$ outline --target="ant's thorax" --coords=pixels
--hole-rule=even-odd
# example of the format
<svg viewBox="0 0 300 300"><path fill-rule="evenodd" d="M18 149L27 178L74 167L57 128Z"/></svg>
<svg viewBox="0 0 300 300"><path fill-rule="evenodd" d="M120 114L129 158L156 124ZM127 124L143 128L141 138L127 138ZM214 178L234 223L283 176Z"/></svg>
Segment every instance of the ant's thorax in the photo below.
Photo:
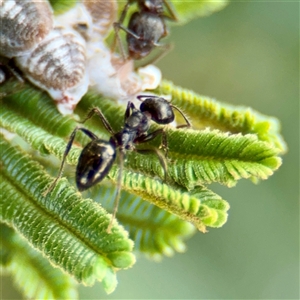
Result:
<svg viewBox="0 0 300 300"><path fill-rule="evenodd" d="M144 113L134 107L131 114L127 117L125 121L124 126L121 131L117 132L114 136L114 144L121 149L131 150L135 148L134 145L136 143L136 139L142 135L150 129L151 120L151 116L148 112Z"/></svg>

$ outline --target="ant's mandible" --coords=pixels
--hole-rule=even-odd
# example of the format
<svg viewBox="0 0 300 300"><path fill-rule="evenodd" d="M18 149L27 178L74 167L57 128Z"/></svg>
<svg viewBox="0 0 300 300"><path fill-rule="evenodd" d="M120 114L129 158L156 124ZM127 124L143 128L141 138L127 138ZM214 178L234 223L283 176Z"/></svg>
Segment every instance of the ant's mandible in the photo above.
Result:
<svg viewBox="0 0 300 300"><path fill-rule="evenodd" d="M115 132L101 111L97 108L92 109L81 123L84 123L95 115L98 115L104 126L111 136L108 141L99 138L91 131L81 126L77 126L72 133L65 150L58 175L54 181L44 193L44 196L51 192L62 175L64 165L68 154L74 141L77 132L81 131L92 140L83 149L80 155L76 169L76 184L79 191L83 191L93 186L103 180L109 172L116 158L117 149L119 149L119 162L120 167L117 182L117 191L113 211L113 215L109 225L107 231L111 233L111 227L117 211L120 194L120 189L122 177L123 164L127 150L136 151L144 154L149 152L156 153L163 168L166 177L167 165L164 156L156 149L142 150L136 149L135 145L147 142L162 134L162 143L164 148L167 149L167 141L165 135L164 129L160 128L152 132L148 133L151 124L151 120L159 124L170 124L175 118L173 110L174 108L182 115L187 123L176 128L190 127L191 124L181 110L162 97L141 95L136 97L142 102L138 110L133 103L129 101L124 116L124 126L119 132Z"/></svg>
<svg viewBox="0 0 300 300"><path fill-rule="evenodd" d="M119 34L119 29L125 30L128 49L128 54L129 58L137 60L145 57L152 51L154 47L161 46L159 43L160 39L168 35L168 31L165 23L165 19L169 19L175 21L177 20L176 16L167 0L128 0L121 14L119 21L114 23L114 28L122 56L125 60L125 54ZM125 18L130 5L135 2L137 2L139 10L131 15L127 29L123 24ZM169 15L164 15L164 5L167 9ZM115 46L115 42L113 43L113 50Z"/></svg>

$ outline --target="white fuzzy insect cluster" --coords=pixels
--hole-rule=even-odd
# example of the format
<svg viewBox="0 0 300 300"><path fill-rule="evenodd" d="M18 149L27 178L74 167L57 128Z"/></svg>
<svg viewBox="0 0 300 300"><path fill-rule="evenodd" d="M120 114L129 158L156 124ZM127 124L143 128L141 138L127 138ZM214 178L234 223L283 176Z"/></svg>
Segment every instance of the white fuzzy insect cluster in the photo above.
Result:
<svg viewBox="0 0 300 300"><path fill-rule="evenodd" d="M103 40L111 30L113 24L116 20L117 16L117 4L116 0L100 0L96 1L82 0L73 8L64 14L56 17L55 22L61 26L75 28L86 39L86 47L87 63L86 68L89 78L89 83L90 87L104 96L122 101L131 100L137 95L147 89L155 89L160 84L161 78L161 73L159 69L153 65L149 65L136 71L134 69L134 60L129 60L125 61L119 55L112 53Z"/></svg>
<svg viewBox="0 0 300 300"><path fill-rule="evenodd" d="M117 3L115 0L107 1L97 1L83 0L82 2L85 7L89 13L92 19L93 24L93 28L95 32L99 32L104 38L107 35L110 30L113 23L116 20L117 16L117 12L118 8Z"/></svg>
<svg viewBox="0 0 300 300"><path fill-rule="evenodd" d="M79 1L74 7L65 13L55 17L47 0L0 0L1 34L0 54L7 57L14 57L17 64L27 78L38 87L48 92L57 103L58 110L63 114L71 114L78 103L90 86L102 95L119 100L127 100L146 89L155 89L161 81L161 74L159 69L151 65L134 72L133 61L126 61L110 51L104 42L104 39L112 28L113 23L117 16L117 4L115 0L100 0L96 1L84 0Z"/></svg>
<svg viewBox="0 0 300 300"><path fill-rule="evenodd" d="M1 22L0 39L0 54L7 57L14 57L27 53L47 35L51 30L53 26L52 10L47 0L34 1L14 0L0 0L0 18Z"/></svg>
<svg viewBox="0 0 300 300"><path fill-rule="evenodd" d="M40 42L29 54L15 58L17 64L31 82L42 89L46 90L54 100L56 100L59 111L64 114L72 113L76 105L87 91L89 83L86 68L86 55L85 42L79 34L73 30L55 27L42 42Z"/></svg>

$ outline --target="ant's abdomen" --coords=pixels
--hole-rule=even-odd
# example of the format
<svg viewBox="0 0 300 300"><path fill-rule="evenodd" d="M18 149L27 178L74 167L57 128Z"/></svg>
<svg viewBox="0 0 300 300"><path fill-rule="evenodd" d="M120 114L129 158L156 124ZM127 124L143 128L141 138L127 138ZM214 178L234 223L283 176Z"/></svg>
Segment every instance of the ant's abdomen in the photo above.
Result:
<svg viewBox="0 0 300 300"><path fill-rule="evenodd" d="M116 150L115 146L108 141L100 140L93 140L85 146L80 155L76 171L76 182L79 192L87 189L101 181L109 172L115 160L116 156Z"/></svg>

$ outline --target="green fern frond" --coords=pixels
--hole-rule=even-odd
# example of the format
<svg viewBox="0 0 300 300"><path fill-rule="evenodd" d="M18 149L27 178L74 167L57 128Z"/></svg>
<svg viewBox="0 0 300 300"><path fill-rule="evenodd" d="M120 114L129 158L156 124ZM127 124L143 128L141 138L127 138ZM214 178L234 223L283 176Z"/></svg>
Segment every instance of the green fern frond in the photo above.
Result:
<svg viewBox="0 0 300 300"><path fill-rule="evenodd" d="M160 181L134 173L129 172L124 170L124 177L123 188L140 196L154 204L164 208L186 220L193 222L199 230L205 231L205 226L200 219L210 214L203 206L194 199L189 200L189 195L182 190L177 190L160 182ZM33 148L45 153L51 153L61 158L65 150L66 144L61 138L52 136L45 131L26 119L21 117L13 110L14 106L10 108L4 105L0 109L1 125L8 130L16 132L28 142ZM153 175L157 175L163 178L163 171L157 159L154 155L147 155L147 159L142 155L132 152L128 154L128 167L126 163L126 168L130 168L136 172ZM96 101L99 107L107 116L108 120L112 120L112 127L117 123L117 117L119 117L119 125L123 117L124 111L121 107L117 110L115 105L90 93L84 97L85 100L83 105L79 105L78 111L83 110L82 106L87 106ZM81 150L73 148L68 157L68 162L75 165L77 162ZM173 181L179 184L181 179L175 180L175 174L179 168L172 172L172 166L168 172ZM116 167L113 167L108 177L112 179L116 182ZM181 201L191 201L195 204L187 204L185 208ZM181 150L189 157L189 152L185 150L191 148L188 147ZM191 188L187 183L181 182L181 186ZM172 138L170 141L170 157L172 154ZM181 175L177 172L177 179ZM97 132L96 128L92 131ZM176 130L183 133L184 131ZM198 180L197 184L201 184ZM188 207L192 205L193 208ZM59 118L65 118L60 116Z"/></svg>
<svg viewBox="0 0 300 300"><path fill-rule="evenodd" d="M199 17L203 17L211 15L211 14L223 9L229 2L228 0L222 0L218 1L210 0L185 1L178 1L175 0L171 1L173 6L174 6L178 20L178 24L182 25L195 18Z"/></svg>
<svg viewBox="0 0 300 300"><path fill-rule="evenodd" d="M195 18L200 17L208 16L215 12L216 12L222 9L228 4L228 0L221 0L217 1L209 0L201 0L190 2L185 2L173 0L168 0L172 5L176 11L176 15L178 19L178 24L182 25ZM53 9L55 14L58 15L68 11L78 2L74 0L73 1L67 0L49 0L50 3ZM120 12L123 8L127 1L121 0L117 0Z"/></svg>
<svg viewBox="0 0 300 300"><path fill-rule="evenodd" d="M135 249L147 254L151 259L160 260L163 255L170 256L174 254L174 250L178 252L183 252L186 248L184 240L190 237L195 231L191 223L184 221L174 214L167 211L157 206L145 201L141 197L133 196L139 194L133 189L129 192L122 191L117 217L118 221L129 231L130 236L135 242ZM208 213L204 218L204 214L202 220L205 225L211 227L221 227L227 220L229 204L207 188L200 187L192 191L191 195L200 201L203 206L198 210L202 210L202 213ZM113 198L116 190L113 187L103 184L99 187L95 187L88 196L101 203L107 209L111 212L113 205ZM183 205L187 205L188 200L184 198L185 202Z"/></svg>
<svg viewBox="0 0 300 300"><path fill-rule="evenodd" d="M50 3L56 15L61 14L68 11L69 10L76 5L77 1L78 0L49 0Z"/></svg>
<svg viewBox="0 0 300 300"><path fill-rule="evenodd" d="M170 162L168 172L170 184L173 181L182 186L188 189L193 189L196 185L214 182L218 182L225 185L234 186L240 178L249 178L253 180L260 179L267 179L281 164L281 158L277 156L281 154L286 144L280 142L282 138L278 131L276 137L276 147L270 142L266 142L254 133L242 135L244 132L232 134L218 130L209 130L177 129L167 128ZM111 106L111 101L106 100L89 93L79 105L77 111L82 118L90 108L97 106L102 110L114 129L114 130L120 130L125 108L122 109L116 105ZM153 155L146 156L153 159L145 159L145 155L129 152L127 156L127 166L134 171L163 178L163 171L157 158ZM186 112L194 112L191 118L193 124L203 117L201 116L196 117L194 111L203 110L202 115L206 116L211 112L210 105L202 107L200 101L193 106L192 104L186 106L182 103L188 102L190 98L174 97L171 102L180 107L182 105ZM96 128L94 123L89 128L99 135L104 128ZM267 131L262 134L268 141L274 136ZM213 104L223 110L221 103L210 100ZM160 142L158 138L150 145L158 147ZM229 115L225 122L230 122ZM217 118L218 114L216 112L213 118ZM159 126L153 125L153 130ZM270 122L267 117L265 123ZM212 121L212 128L216 124ZM180 89L175 87L175 91ZM271 128L272 122L268 127ZM251 118L255 119L253 115Z"/></svg>
<svg viewBox="0 0 300 300"><path fill-rule="evenodd" d="M199 95L190 90L175 86L171 81L163 80L160 87L155 92L162 95L171 95L173 104L183 109L192 120L193 129L194 128L202 129L208 127L226 132L248 134L256 134L259 140L265 141L269 143L280 150L281 154L285 153L287 151L287 147L280 133L280 123L276 118L264 115L249 108L243 107L239 107L219 102L214 99L204 96Z"/></svg>
<svg viewBox="0 0 300 300"><path fill-rule="evenodd" d="M141 196L154 204L166 209L166 203L169 203L167 210L178 215L185 220L190 221L196 225L199 230L205 231L205 226L200 219L210 214L200 204L188 204L185 208L181 201L191 201L193 203L197 200L185 200L189 198L188 194L178 191L162 183L158 180L144 177L141 175L124 171L124 179L122 187L126 190L133 192L137 195ZM14 111L3 105L0 109L1 125L8 130L13 130L26 140L34 148L44 153L49 152L60 157L63 155L66 145L66 143L60 138L52 136L26 119L16 115ZM153 176L154 174L163 177L163 171L156 157L152 155L147 156L147 161L144 156L132 152L128 154L128 158L129 166L137 172L148 173ZM116 109L109 101L99 101L98 97L98 106L103 112L107 114L108 118L113 115L116 120ZM68 157L68 161L74 165L77 163L80 152L79 149L73 149ZM111 171L109 177L113 179L116 184L116 166ZM171 168L168 172L174 181L174 173ZM104 106L110 103L110 107L115 109L106 110ZM88 94L85 98L95 100L95 97ZM195 205L197 209L190 211L190 205ZM179 179L177 183L181 181L179 172L177 174ZM89 104L89 100L85 100L85 105ZM187 187L182 181L182 186ZM131 158L134 155L135 159ZM122 115L120 110L120 116Z"/></svg>
<svg viewBox="0 0 300 300"><path fill-rule="evenodd" d="M7 259L4 265L7 274L11 274L15 281L15 283L28 299L77 299L76 283L71 277L64 273L58 268L54 268L46 258L40 253L29 246L27 242L23 239L12 229L3 224L0 224L1 236L1 252L7 252Z"/></svg>
<svg viewBox="0 0 300 300"><path fill-rule="evenodd" d="M93 284L95 280L104 281L106 286L111 288L106 292L112 292L115 287L116 279L109 280L118 268L129 268L134 262L134 257L131 253L133 244L127 237L127 231L114 224L111 235L107 234L106 230L111 217L98 205L94 201L87 199L82 199L79 194L66 187L67 183L62 179L51 195L44 197L40 194L52 180L38 164L33 162L31 157L13 147L2 139L1 144L1 159L4 170L1 176L1 191L5 196L1 201L1 220L13 227L24 236L36 248L43 252L46 257L55 265L60 267L73 276L79 281L89 285Z"/></svg>
<svg viewBox="0 0 300 300"><path fill-rule="evenodd" d="M123 191L121 197L117 215L117 219L125 228L129 232L129 236L135 241L135 250L142 252L153 259L160 260L164 255L169 256L173 255L175 251L180 252L184 252L186 248L184 241L190 237L195 232L195 228L192 224L181 219L175 215L168 212L154 205L131 193ZM101 186L93 188L89 195L93 199L98 202L109 211L112 211L115 192L115 187L104 183Z"/></svg>
<svg viewBox="0 0 300 300"><path fill-rule="evenodd" d="M187 191L169 186L160 180L151 178L138 173L134 173L130 171L124 170L122 176L122 180L121 185L123 189L142 198L159 207L169 212L178 216L182 219L193 223L201 232L206 232L206 226L210 226L210 222L208 220L212 213L209 206L202 204L200 199L197 198L190 195ZM113 167L108 176L115 184L117 183L118 175L117 167ZM226 202L217 195L211 192L212 199L216 199L219 201ZM224 208L228 211L229 206L224 203ZM205 188L202 189L206 192Z"/></svg>
<svg viewBox="0 0 300 300"><path fill-rule="evenodd" d="M220 10L224 8L228 4L229 0L221 0L217 1L211 0L184 1L173 0L168 0L177 18L177 22L170 22L170 24L175 25L183 25L192 20L199 17L203 17L211 15L211 14ZM121 0L117 0L119 13L122 11L127 1ZM129 11L128 15L131 15L137 9L133 7L128 10ZM167 9L165 9L166 13L164 14L169 15ZM130 0L130 2L138 2L134 0ZM127 21L124 23L127 24Z"/></svg>
<svg viewBox="0 0 300 300"><path fill-rule="evenodd" d="M29 89L28 84L24 84L17 81L11 81L1 85L1 92L4 96L4 104L9 108L19 115L32 122L39 127L41 127L49 133L61 137L68 137L71 131L75 128L77 124L75 120L76 116L63 116L57 112L57 108L53 105L53 101L46 93L31 85ZM33 112L38 112L38 114L33 114Z"/></svg>
<svg viewBox="0 0 300 300"><path fill-rule="evenodd" d="M190 190L196 186L216 182L231 186L235 185L238 179L244 178L259 179L265 179L269 176L280 166L281 160L278 155L283 147L273 147L272 143L263 141L253 134L230 134L215 130L172 129L167 129L170 162L167 174L167 183L178 185ZM26 140L34 148L43 153L51 153L61 158L67 143L59 137L53 135L47 126L43 126L48 132L36 125L37 121L30 122L18 114L19 106L17 102L18 96L10 97L0 109L1 125L8 130L15 132ZM100 108L116 131L120 130L125 109L90 92L83 98L76 111L82 118L90 108L96 106ZM164 174L159 162L155 155L143 155L128 151L126 169L149 176L157 176L163 179ZM212 105L207 105L191 92L182 91L174 86L173 98L176 105L183 105L183 101L191 102L191 98L196 102L194 111L203 111L199 118L193 115L193 123L204 116L211 115L214 110L214 117L221 125L223 121L216 118L220 115L215 110L210 108L214 105L223 110L221 103L213 101ZM100 121L95 118L84 125L100 136L107 135ZM69 122L75 122L54 112L49 122L63 123L70 129ZM68 156L67 161L73 165L77 164L80 149L73 147ZM36 111L43 104L40 100L30 102L32 110ZM46 110L41 109L39 120L46 121L48 116ZM28 87L30 97L35 98L34 93L39 93ZM151 145L158 147L160 142L157 138ZM224 123L230 123L229 116ZM111 173L115 172L116 168L113 168ZM49 105L48 100L44 105ZM245 128L239 125L239 129ZM25 105L25 101L20 106ZM211 124L214 125L215 119ZM263 134L267 135L268 131Z"/></svg>
<svg viewBox="0 0 300 300"><path fill-rule="evenodd" d="M145 155L129 151L124 167L121 186L123 191L117 219L129 230L130 236L136 243L136 249L155 259L159 259L164 255L171 255L175 251L182 252L185 248L184 240L194 233L193 223L200 231L206 232L206 227L221 227L227 220L229 206L227 202L204 186L213 181L233 187L240 178L265 179L279 167L285 146L279 133L279 127L274 119L232 108L210 99L204 99L192 92L183 90L164 81L159 92L172 95L172 103L186 111L196 129L182 129L166 128L168 143L168 168L166 177L157 157L149 154ZM53 263L69 273L79 281L90 285L96 280L101 281L107 292L112 292L116 285L116 269L129 267L135 262L131 252L133 245L124 230L114 222L113 234L108 235L106 229L111 217L99 204L91 200L81 198L65 179L60 180L52 193L45 198L42 194L46 187L53 180L36 161L41 161L47 169L51 170L52 158L42 160L35 156L30 156L13 146L14 142L2 142L2 189L7 197L2 202L2 220L12 226ZM0 88L6 95L2 100L0 111L0 126L17 134L31 146L42 154L52 154L61 159L71 132L77 125L76 120L58 113L52 100L45 94L27 84L9 94L11 81ZM123 124L125 107L106 99L90 91L77 106L75 119L82 119L91 107L99 107L113 127L118 132ZM118 165L115 163L107 177L110 181L110 187L106 180L92 189L90 195L107 209L111 211L114 194L118 176ZM76 165L82 148L89 139L80 133L67 158L69 164ZM109 136L98 118L94 117L83 125L100 137L107 139ZM148 148L161 146L159 137L142 147ZM233 116L240 116L240 121L232 121ZM154 123L151 130L158 128ZM7 257L4 252L3 261ZM33 118L32 111L36 112Z"/></svg>
<svg viewBox="0 0 300 300"><path fill-rule="evenodd" d="M117 286L116 272L120 269L127 269L135 263L133 248L156 260L186 250L185 240L198 230L206 233L207 227L216 228L223 226L227 221L229 204L205 185L216 182L231 187L244 177L255 182L269 177L281 164L280 156L286 152L287 147L280 133L280 125L277 119L259 113L249 108L232 106L178 87L164 79L155 93L172 99L173 104L185 111L192 123L192 128L178 129L164 126L168 143L167 172L164 171L156 155L152 154L143 155L129 150L126 156L121 181L122 192L117 217L114 221L111 235L107 232L119 177L119 167L116 162L104 181L84 193L91 198L82 197L66 178L60 179L54 189L44 198L43 193L54 178L49 175L57 172L60 162L55 165L53 161L62 159L70 134L92 107L99 107L115 131L120 131L124 122L125 104L121 105L91 91L84 96L72 116L63 116L58 112L52 99L45 93L27 83L22 84L12 78L1 86L0 127L19 136L9 141L0 136L1 163L0 184L1 189L0 210L1 231L0 256L2 269L13 276L17 284L28 298L41 299L76 299L76 281L90 286L97 281L101 282L105 291L110 294ZM227 4L228 0L212 1L175 1L169 1L178 19L174 24L183 24L199 16L205 16L221 9ZM66 161L68 165L76 165L81 151L88 141L88 137L79 132ZM109 135L100 120L95 116L83 125L99 137L107 140ZM67 0L49 0L56 15L65 12L79 2ZM158 137L149 143L137 146L138 149L160 148L162 139ZM136 0L131 8L124 23L125 27L132 11L136 10ZM120 12L127 1L118 1ZM176 116L176 123L181 124L181 116ZM151 131L160 127L156 124L152 124Z"/></svg>
<svg viewBox="0 0 300 300"><path fill-rule="evenodd" d="M167 182L171 183L172 181L190 190L198 185L216 182L229 186L234 186L239 179L256 177L258 179L267 179L281 164L281 158L277 157L279 150L270 146L270 144L258 140L257 136L253 134L249 134L245 135L224 133L217 130L204 130L200 131L181 129L182 130L168 129L169 158L171 162L168 167L168 173ZM162 169L157 159L149 160L145 160L143 155L138 155L130 153L128 156L128 163L133 170L152 175L163 177Z"/></svg>

